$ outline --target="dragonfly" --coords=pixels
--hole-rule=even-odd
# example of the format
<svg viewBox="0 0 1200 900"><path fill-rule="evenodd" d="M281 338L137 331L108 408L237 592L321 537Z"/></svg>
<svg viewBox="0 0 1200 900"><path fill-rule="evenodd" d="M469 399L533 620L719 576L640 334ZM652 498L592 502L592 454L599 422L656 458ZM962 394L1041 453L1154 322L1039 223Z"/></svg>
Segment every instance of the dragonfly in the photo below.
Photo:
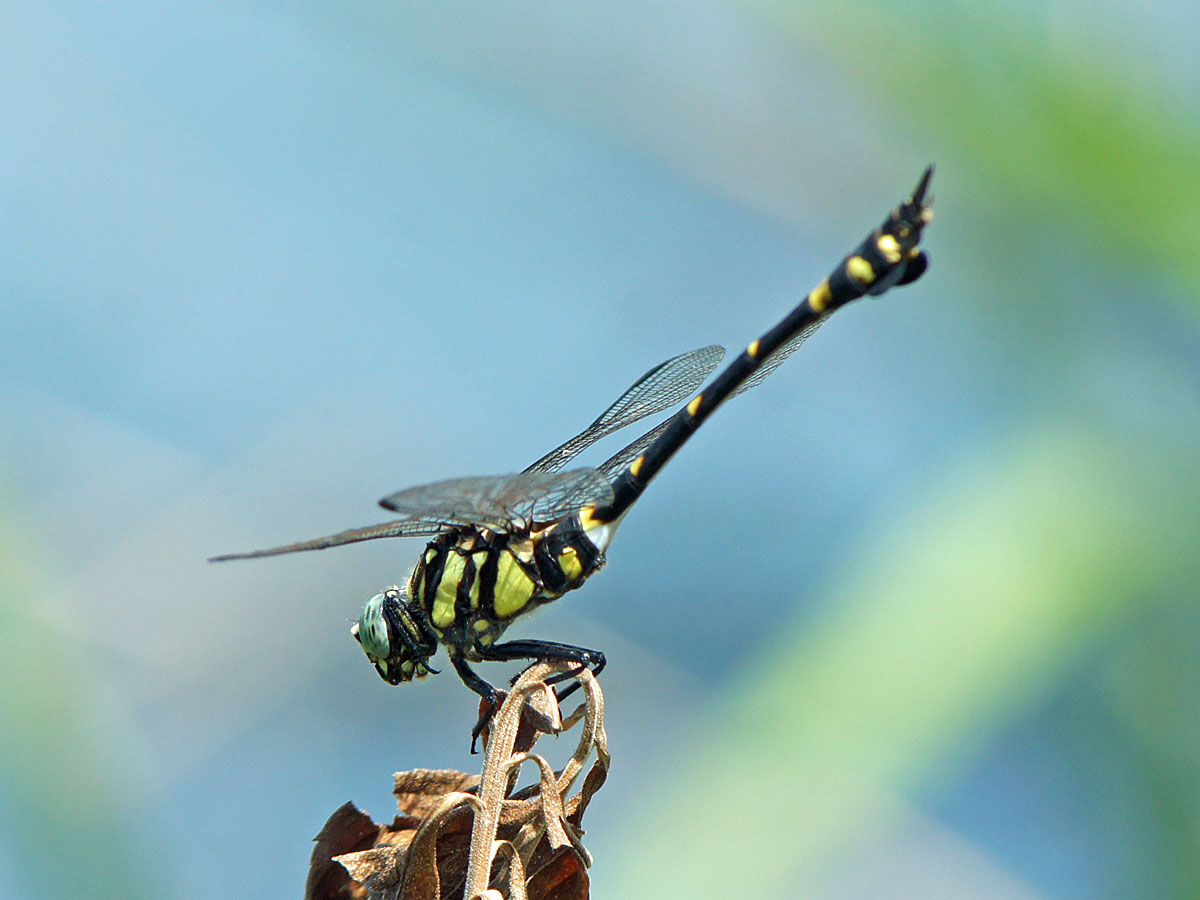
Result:
<svg viewBox="0 0 1200 900"><path fill-rule="evenodd" d="M921 231L932 219L929 166L910 195L783 319L748 345L702 390L703 383L724 359L723 347L711 345L665 360L638 379L589 426L516 474L450 479L401 490L380 500L379 505L398 516L391 521L268 549L212 557L213 562L274 556L390 537L430 537L405 584L391 586L369 598L351 632L381 678L396 685L437 673L429 661L442 646L462 682L486 702L471 736L478 737L497 703L499 691L476 672L472 664L518 660L561 661L597 674L605 667L606 656L598 650L543 640L499 640L513 620L580 587L606 563L606 553L621 522L657 474L720 405L762 382L804 343L834 311L852 301L913 282L926 271L929 259L920 246ZM684 402L679 410L595 467L563 469L584 450L616 431ZM560 699L579 685L576 681L560 690Z"/></svg>

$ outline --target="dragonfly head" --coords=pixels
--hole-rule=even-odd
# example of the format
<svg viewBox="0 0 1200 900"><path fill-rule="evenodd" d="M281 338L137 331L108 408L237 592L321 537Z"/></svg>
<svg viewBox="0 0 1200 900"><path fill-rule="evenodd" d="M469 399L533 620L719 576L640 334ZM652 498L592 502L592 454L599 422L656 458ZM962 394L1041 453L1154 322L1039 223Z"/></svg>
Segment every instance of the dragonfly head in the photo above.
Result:
<svg viewBox="0 0 1200 900"><path fill-rule="evenodd" d="M415 616L404 589L393 586L367 600L357 623L352 626L351 633L360 644L367 657L384 680L392 684L397 684L438 672L429 666L427 661L437 649L436 637L429 631L422 618Z"/></svg>

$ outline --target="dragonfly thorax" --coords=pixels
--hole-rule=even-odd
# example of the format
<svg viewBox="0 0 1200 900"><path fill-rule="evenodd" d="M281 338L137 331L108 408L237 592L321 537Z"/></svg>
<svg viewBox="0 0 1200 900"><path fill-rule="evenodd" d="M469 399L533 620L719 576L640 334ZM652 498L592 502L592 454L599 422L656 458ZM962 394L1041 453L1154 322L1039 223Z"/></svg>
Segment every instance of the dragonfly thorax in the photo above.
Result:
<svg viewBox="0 0 1200 900"><path fill-rule="evenodd" d="M381 676L392 684L421 677L433 671L427 663L439 643L445 645L453 658L482 661L513 619L576 588L604 564L604 555L588 538L575 516L539 529L522 529L511 533L482 529L450 529L428 544L404 589L392 587L369 599L352 632Z"/></svg>

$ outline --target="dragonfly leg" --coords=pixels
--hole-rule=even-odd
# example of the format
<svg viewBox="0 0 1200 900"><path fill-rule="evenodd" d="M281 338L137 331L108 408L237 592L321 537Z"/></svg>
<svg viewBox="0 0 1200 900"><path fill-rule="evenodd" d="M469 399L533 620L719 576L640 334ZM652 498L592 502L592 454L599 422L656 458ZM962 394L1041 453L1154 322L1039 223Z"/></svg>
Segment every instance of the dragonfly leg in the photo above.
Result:
<svg viewBox="0 0 1200 900"><path fill-rule="evenodd" d="M490 660L502 661L520 659L574 662L579 666L574 672L559 673L546 680L552 685L572 678L585 668L590 668L594 675L598 675L606 666L606 658L602 652L572 645L536 640L511 641L480 649L481 655ZM578 680L573 682L555 695L560 702L580 687Z"/></svg>
<svg viewBox="0 0 1200 900"><path fill-rule="evenodd" d="M560 703L580 687L580 681L572 680L562 691L556 691L556 699ZM601 653L595 653L596 658L592 660L591 669L593 676L599 675L606 665L606 657ZM582 671L583 665L580 669L573 673L563 673L550 679L551 684L570 678Z"/></svg>
<svg viewBox="0 0 1200 900"><path fill-rule="evenodd" d="M471 755L478 753L476 745L479 737L498 707L498 692L493 686L478 675L461 656L453 654L449 657L462 682L481 697L486 704L471 732Z"/></svg>

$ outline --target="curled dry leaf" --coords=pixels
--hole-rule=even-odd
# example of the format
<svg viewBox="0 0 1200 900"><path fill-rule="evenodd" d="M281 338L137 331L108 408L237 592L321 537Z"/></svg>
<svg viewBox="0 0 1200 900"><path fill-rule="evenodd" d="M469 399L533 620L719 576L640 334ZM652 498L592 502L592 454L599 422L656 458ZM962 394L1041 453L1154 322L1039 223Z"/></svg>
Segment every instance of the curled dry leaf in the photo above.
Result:
<svg viewBox="0 0 1200 900"><path fill-rule="evenodd" d="M609 760L603 724L603 698L590 672L576 672L569 666L538 662L520 676L494 716L485 735L487 751L481 776L448 770L416 769L393 776L399 813L390 825L376 824L349 802L335 812L317 837L305 893L306 900L435 900L476 896L514 900L585 900L589 895L587 868L592 860L581 843L583 810L605 780ZM575 752L559 772L531 750L541 734L571 728L583 721ZM564 723L544 679L564 671L581 680L586 700ZM519 791L513 791L522 767L538 781ZM578 793L569 793L590 755L594 759Z"/></svg>

